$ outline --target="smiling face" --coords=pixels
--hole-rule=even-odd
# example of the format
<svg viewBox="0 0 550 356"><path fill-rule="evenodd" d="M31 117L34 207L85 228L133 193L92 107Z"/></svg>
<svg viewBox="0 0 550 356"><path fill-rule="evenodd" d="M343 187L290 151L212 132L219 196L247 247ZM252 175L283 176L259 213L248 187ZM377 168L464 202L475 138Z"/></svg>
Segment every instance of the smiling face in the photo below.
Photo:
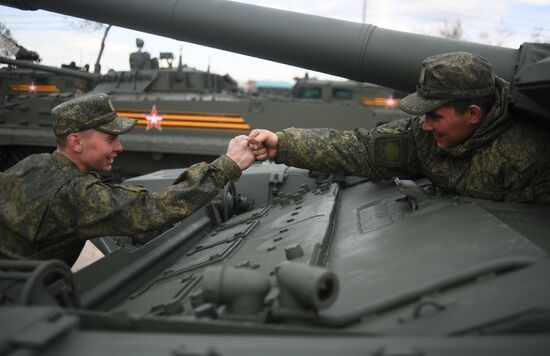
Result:
<svg viewBox="0 0 550 356"><path fill-rule="evenodd" d="M424 122L422 128L423 131L432 133L438 147L444 149L457 145L467 140L473 133L481 120L482 110L476 105L472 105L462 114L458 113L455 108L448 106L443 106L425 114Z"/></svg>
<svg viewBox="0 0 550 356"><path fill-rule="evenodd" d="M114 158L122 151L122 146L117 135L110 134L96 130L92 129L78 133L80 146L80 151L78 157L78 165L81 171L90 172L88 171L107 172L111 171Z"/></svg>

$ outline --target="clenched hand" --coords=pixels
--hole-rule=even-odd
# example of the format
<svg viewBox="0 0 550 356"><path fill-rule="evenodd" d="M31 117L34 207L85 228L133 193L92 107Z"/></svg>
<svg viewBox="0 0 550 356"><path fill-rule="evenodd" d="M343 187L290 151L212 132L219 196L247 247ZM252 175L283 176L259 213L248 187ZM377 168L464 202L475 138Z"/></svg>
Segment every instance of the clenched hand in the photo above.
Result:
<svg viewBox="0 0 550 356"><path fill-rule="evenodd" d="M234 161L238 165L241 170L245 170L253 164L255 160L255 156L249 146L249 138L243 134L232 139L229 144L227 150L226 155Z"/></svg>
<svg viewBox="0 0 550 356"><path fill-rule="evenodd" d="M272 159L276 156L277 152L278 142L278 138L276 134L268 130L262 129L254 129L249 135L249 146L256 160L261 160Z"/></svg>

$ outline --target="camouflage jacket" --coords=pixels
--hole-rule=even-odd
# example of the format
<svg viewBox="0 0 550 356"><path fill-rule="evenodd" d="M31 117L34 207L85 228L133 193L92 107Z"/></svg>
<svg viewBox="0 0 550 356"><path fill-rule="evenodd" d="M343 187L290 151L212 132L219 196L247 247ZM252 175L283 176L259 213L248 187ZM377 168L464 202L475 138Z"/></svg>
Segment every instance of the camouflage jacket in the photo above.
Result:
<svg viewBox="0 0 550 356"><path fill-rule="evenodd" d="M341 131L329 129L287 129L277 133L279 140L277 162L308 169L327 172L343 172L347 174L369 177L374 180L387 179L397 176L414 178L424 176L448 193L500 201L550 203L550 131L525 120L516 119L507 112L507 86L500 82L496 100L487 116L469 139L462 143L445 150L438 148L432 134L422 131L423 116L399 120L368 130Z"/></svg>
<svg viewBox="0 0 550 356"><path fill-rule="evenodd" d="M86 239L108 235L128 235L157 229L182 219L212 199L226 183L239 177L241 172L238 166L225 154L210 164L200 163L191 166L178 178L177 183L160 193L150 193L145 188L107 183L96 173L81 173L75 164L60 153L31 155L0 175L0 258L23 259L60 259L71 265L77 259Z"/></svg>

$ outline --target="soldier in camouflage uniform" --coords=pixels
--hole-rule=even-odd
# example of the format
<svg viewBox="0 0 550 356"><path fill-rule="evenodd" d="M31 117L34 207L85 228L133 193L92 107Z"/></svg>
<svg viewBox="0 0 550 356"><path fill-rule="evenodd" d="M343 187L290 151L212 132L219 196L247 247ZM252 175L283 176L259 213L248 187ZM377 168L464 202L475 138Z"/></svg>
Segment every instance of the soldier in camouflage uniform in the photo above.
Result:
<svg viewBox="0 0 550 356"><path fill-rule="evenodd" d="M387 179L397 176L413 178L423 176L448 193L500 201L550 203L550 134L548 130L512 114L508 109L509 84L494 74L488 62L481 57L463 52L433 56L423 61L417 91L403 99L399 104L401 109L416 116L396 121L368 130L341 131L329 129L286 129L275 134L266 130L255 130L250 134L251 146L257 159L273 158L277 162L317 171L336 172L368 177L374 180Z"/></svg>
<svg viewBox="0 0 550 356"><path fill-rule="evenodd" d="M210 164L200 163L191 166L177 179L176 183L161 193L150 193L144 188L107 183L95 172L100 171L110 171L113 160L122 149L118 136L132 129L137 120L117 117L107 94L96 94L69 101L55 107L52 111L53 122L58 148L53 154L39 154L30 156L0 175L0 258L17 259L61 259L71 266L78 256L86 240L94 237L108 235L129 235L157 229L181 220L212 199L225 184L238 178L242 171L253 163L254 157L248 146L248 138L244 136L237 137L230 142L227 153Z"/></svg>

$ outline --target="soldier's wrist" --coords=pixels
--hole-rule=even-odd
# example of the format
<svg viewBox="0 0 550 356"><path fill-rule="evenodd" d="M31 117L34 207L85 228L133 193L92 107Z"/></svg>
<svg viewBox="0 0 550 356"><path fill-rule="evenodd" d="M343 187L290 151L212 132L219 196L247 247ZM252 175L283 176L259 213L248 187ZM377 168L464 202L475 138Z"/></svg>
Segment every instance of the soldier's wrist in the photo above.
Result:
<svg viewBox="0 0 550 356"><path fill-rule="evenodd" d="M223 154L214 161L213 160L212 165L221 170L225 177L228 182L232 181L236 181L241 175L242 171L238 164L227 155Z"/></svg>
<svg viewBox="0 0 550 356"><path fill-rule="evenodd" d="M286 158L287 154L286 145L286 136L283 131L279 131L275 133L277 137L277 150L276 155L272 158L278 163L283 163Z"/></svg>

